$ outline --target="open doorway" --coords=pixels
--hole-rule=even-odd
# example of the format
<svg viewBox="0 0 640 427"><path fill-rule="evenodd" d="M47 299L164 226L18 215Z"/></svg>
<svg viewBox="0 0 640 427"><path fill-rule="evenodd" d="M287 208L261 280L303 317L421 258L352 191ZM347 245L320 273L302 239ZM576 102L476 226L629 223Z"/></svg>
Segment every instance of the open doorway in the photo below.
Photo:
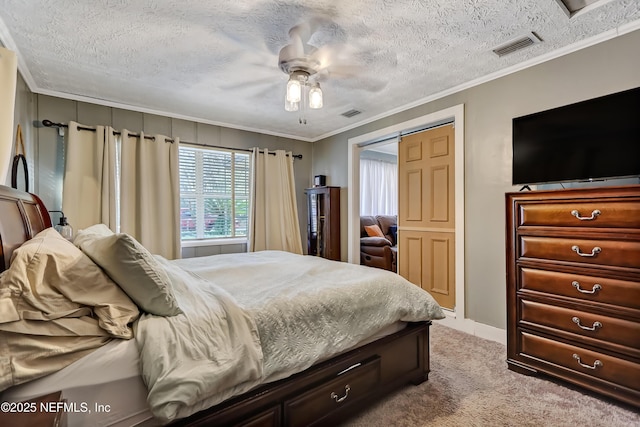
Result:
<svg viewBox="0 0 640 427"><path fill-rule="evenodd" d="M403 135L448 123L454 123L455 141L455 226L456 230L455 243L455 305L453 310L447 311L448 318L454 322L450 325L464 330L465 314L465 284L464 203L464 104L455 106L349 139L348 156L348 184L350 189L357 189L348 193L348 261L352 263L360 263L360 190L360 152L369 145L382 141L397 140Z"/></svg>
<svg viewBox="0 0 640 427"><path fill-rule="evenodd" d="M398 213L398 146L397 141L391 140L369 144L362 147L359 154L360 176L360 264L371 267L397 272L397 235Z"/></svg>

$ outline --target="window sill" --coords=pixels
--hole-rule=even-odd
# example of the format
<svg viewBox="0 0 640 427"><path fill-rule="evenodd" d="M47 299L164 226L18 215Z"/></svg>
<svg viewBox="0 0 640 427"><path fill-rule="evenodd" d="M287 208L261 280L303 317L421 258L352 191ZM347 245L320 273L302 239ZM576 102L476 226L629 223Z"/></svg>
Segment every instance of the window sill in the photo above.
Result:
<svg viewBox="0 0 640 427"><path fill-rule="evenodd" d="M243 244L247 243L247 237L237 237L235 238L230 238L208 239L201 239L185 240L181 241L181 247L184 248L194 247L211 246L215 246L235 244Z"/></svg>

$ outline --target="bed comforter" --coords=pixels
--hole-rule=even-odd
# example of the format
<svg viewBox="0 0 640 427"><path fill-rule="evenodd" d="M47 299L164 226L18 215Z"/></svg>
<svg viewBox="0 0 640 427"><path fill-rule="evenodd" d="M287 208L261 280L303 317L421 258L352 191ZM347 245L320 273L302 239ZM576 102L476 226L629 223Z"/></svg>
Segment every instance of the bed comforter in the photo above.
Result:
<svg viewBox="0 0 640 427"><path fill-rule="evenodd" d="M429 294L397 275L387 271L277 251L263 251L170 261L159 259L172 281L177 300L184 313L170 318L143 314L136 327L136 339L139 345L143 378L149 390L148 400L154 416L164 421L185 417L246 391L260 384L284 378L301 371L322 360L349 349L386 326L399 321L412 322L444 318L442 310Z"/></svg>

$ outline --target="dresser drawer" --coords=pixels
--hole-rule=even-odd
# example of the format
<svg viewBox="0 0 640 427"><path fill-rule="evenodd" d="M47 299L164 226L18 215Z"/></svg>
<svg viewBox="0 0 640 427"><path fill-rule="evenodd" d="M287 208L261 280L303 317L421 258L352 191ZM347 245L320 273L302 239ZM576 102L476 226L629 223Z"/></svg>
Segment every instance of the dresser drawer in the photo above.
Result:
<svg viewBox="0 0 640 427"><path fill-rule="evenodd" d="M520 237L520 256L523 257L575 262L636 268L640 267L640 242L632 241L622 241L598 239L560 238L545 237L524 236Z"/></svg>
<svg viewBox="0 0 640 427"><path fill-rule="evenodd" d="M640 323L568 308L521 299L521 321L584 336L602 341L603 345L613 343L640 350Z"/></svg>
<svg viewBox="0 0 640 427"><path fill-rule="evenodd" d="M640 309L640 283L594 276L558 272L527 268L520 268L520 289L542 292L549 294L570 297L585 301L591 301L627 307L634 309Z"/></svg>
<svg viewBox="0 0 640 427"><path fill-rule="evenodd" d="M532 226L592 227L621 228L640 228L640 201L566 201L568 202L544 203L524 203L520 205L519 218L519 225Z"/></svg>
<svg viewBox="0 0 640 427"><path fill-rule="evenodd" d="M608 381L635 390L640 390L640 364L605 354L589 350L576 346L542 337L521 331L520 335L522 354L538 359L544 364L551 364L598 379Z"/></svg>
<svg viewBox="0 0 640 427"><path fill-rule="evenodd" d="M337 410L361 399L367 397L368 393L380 382L380 358L375 358L340 375L333 379L294 398L284 402L285 426L305 426L315 421L321 422L323 417L328 415Z"/></svg>

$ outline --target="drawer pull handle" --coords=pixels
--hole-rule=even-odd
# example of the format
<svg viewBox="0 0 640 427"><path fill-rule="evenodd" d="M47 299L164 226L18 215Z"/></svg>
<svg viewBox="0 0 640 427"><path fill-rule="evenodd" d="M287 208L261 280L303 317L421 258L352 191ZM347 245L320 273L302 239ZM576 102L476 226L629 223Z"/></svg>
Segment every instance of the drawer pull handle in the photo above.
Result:
<svg viewBox="0 0 640 427"><path fill-rule="evenodd" d="M582 221L588 221L596 219L596 217L600 215L602 211L595 209L597 210L593 210L590 217L581 217L579 211L577 210L573 210L571 211L571 215Z"/></svg>
<svg viewBox="0 0 640 427"><path fill-rule="evenodd" d="M590 369L595 369L603 366L603 363L599 360L595 360L593 365L589 365L585 364L582 363L580 358L577 354L573 354L573 358L576 360L579 365L585 368Z"/></svg>
<svg viewBox="0 0 640 427"><path fill-rule="evenodd" d="M590 254L588 253L584 253L580 252L580 250L579 246L575 245L570 248L580 256L585 257L594 257L603 250L601 248L596 246L592 250Z"/></svg>
<svg viewBox="0 0 640 427"><path fill-rule="evenodd" d="M335 400L336 403L340 403L347 399L350 390L350 386L346 384L345 388L345 392L344 396L340 397L334 392L331 393L330 397Z"/></svg>
<svg viewBox="0 0 640 427"><path fill-rule="evenodd" d="M580 283L578 281L574 281L573 280L572 285L574 287L580 292L584 294L594 294L603 288L600 284L594 284L594 285L591 291L581 289L580 287Z"/></svg>
<svg viewBox="0 0 640 427"><path fill-rule="evenodd" d="M581 325L581 319L577 317L573 317L572 320L579 327L584 330L591 331L595 331L599 328L603 327L602 323L598 321L594 322L592 327L585 326Z"/></svg>

